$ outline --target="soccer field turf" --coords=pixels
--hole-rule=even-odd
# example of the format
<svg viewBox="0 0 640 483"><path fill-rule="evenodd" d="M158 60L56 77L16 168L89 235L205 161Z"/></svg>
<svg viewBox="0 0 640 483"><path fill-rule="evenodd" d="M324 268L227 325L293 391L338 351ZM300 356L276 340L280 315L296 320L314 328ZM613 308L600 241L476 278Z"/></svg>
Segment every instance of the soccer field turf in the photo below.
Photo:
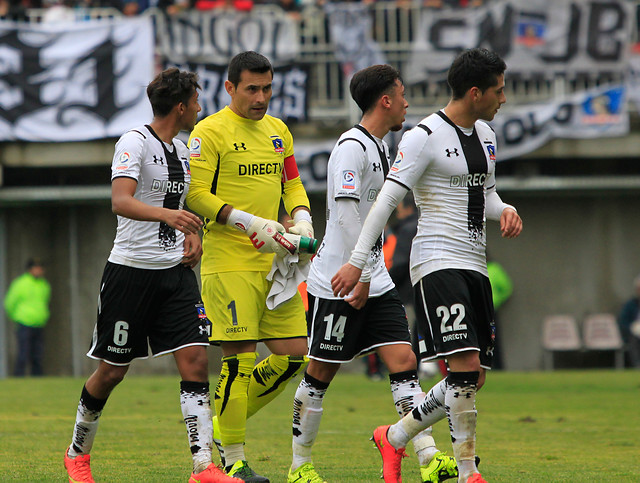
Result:
<svg viewBox="0 0 640 483"><path fill-rule="evenodd" d="M480 468L484 477L491 482L640 482L640 371L594 370L526 373L492 372L478 398L479 413L477 451L482 460ZM114 392L106 406L92 453L92 468L96 482L186 482L192 468L178 400L178 376L129 376ZM77 403L84 380L69 378L0 380L0 481L59 482L67 480L62 461L63 452L70 441ZM325 398L324 415L314 450L314 462L319 473L329 482L380 482L380 458L369 438L375 426L397 420L387 382L370 382L361 374L342 373L337 376ZM276 483L284 482L291 459L291 418L292 398L299 379L289 385L282 395L248 422L246 454L253 468ZM408 448L409 457L402 462L404 482L420 482L416 455ZM435 426L434 435L440 449L452 453L447 424L443 421ZM423 387L427 389L434 381L424 381Z"/></svg>

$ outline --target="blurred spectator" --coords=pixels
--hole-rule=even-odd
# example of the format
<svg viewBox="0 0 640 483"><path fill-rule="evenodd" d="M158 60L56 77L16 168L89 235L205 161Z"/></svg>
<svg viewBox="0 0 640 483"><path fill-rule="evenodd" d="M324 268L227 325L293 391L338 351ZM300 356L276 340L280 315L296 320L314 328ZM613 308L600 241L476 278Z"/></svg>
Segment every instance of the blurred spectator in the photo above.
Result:
<svg viewBox="0 0 640 483"><path fill-rule="evenodd" d="M26 20L26 7L21 0L0 0L0 19L6 20L17 21L21 21Z"/></svg>
<svg viewBox="0 0 640 483"><path fill-rule="evenodd" d="M500 307L504 304L511 295L513 291L513 284L511 278L500 264L490 259L487 252L487 269L492 291L492 297L494 308L495 338L493 360L493 369L503 369L503 364L501 350L502 341L500 335L498 334L500 321L498 316Z"/></svg>
<svg viewBox="0 0 640 483"><path fill-rule="evenodd" d="M438 8L460 8L475 7L479 7L483 5L483 0L423 0L423 7Z"/></svg>
<svg viewBox="0 0 640 483"><path fill-rule="evenodd" d="M223 9L237 11L244 11L246 12L252 10L254 4L253 0L195 0L195 8L200 10Z"/></svg>
<svg viewBox="0 0 640 483"><path fill-rule="evenodd" d="M270 2L271 3L275 3L294 19L299 20L301 19L301 14L302 8L297 0L278 0L280 1Z"/></svg>
<svg viewBox="0 0 640 483"><path fill-rule="evenodd" d="M618 321L623 339L626 345L631 365L636 368L640 368L640 274L634 281L634 285L635 295L624 304L619 315Z"/></svg>
<svg viewBox="0 0 640 483"><path fill-rule="evenodd" d="M414 201L412 193L410 191L401 203L399 203L396 209L396 216L397 222L392 228L397 240L395 249L393 253L392 264L389 269L389 273L399 293L400 298L405 306L413 306L413 293L409 270L409 261L412 241L417 232L418 214Z"/></svg>
<svg viewBox="0 0 640 483"><path fill-rule="evenodd" d="M42 23L69 22L74 22L76 18L75 14L72 8L73 4L73 0L43 0L43 6L46 10L42 18Z"/></svg>
<svg viewBox="0 0 640 483"><path fill-rule="evenodd" d="M45 270L42 262L36 258L32 258L27 261L26 271L11 283L6 295L4 303L7 314L17 325L16 330L18 350L14 371L15 377L23 377L26 373L27 365L31 364L31 376L40 376L44 373L42 363L44 348L44 333L43 329L49 318L50 285L44 277Z"/></svg>
<svg viewBox="0 0 640 483"><path fill-rule="evenodd" d="M198 9L197 5L193 5L189 0L158 0L157 7L165 12L170 15L175 15L192 7L192 6L196 6ZM206 10L203 7L202 10Z"/></svg>

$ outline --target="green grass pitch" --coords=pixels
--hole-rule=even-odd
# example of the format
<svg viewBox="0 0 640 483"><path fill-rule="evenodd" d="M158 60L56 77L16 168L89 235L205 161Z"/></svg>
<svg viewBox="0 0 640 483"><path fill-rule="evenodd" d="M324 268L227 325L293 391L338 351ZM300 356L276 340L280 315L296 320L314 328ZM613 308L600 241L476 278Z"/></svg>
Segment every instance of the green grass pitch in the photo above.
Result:
<svg viewBox="0 0 640 483"><path fill-rule="evenodd" d="M490 482L640 482L640 371L592 370L524 373L502 372L490 373L477 401L479 413L477 447L483 476ZM187 482L191 466L186 434L178 403L178 376L130 376L115 390L106 406L92 453L92 468L96 482ZM66 482L62 459L64 450L69 443L83 379L53 378L37 379L8 379L0 381L0 481L47 482ZM370 382L362 374L342 373L336 377L325 398L324 415L314 450L314 463L320 474L330 483L359 482L380 482L380 458L369 438L375 426L397 420L387 382ZM292 399L298 381L293 381L279 398L248 421L246 453L252 467L275 483L284 483L291 457L291 415ZM416 455L408 448L409 457L403 461L403 482L420 482ZM435 426L434 435L440 449L451 452L447 423L443 421ZM424 381L423 387L427 389L434 381Z"/></svg>

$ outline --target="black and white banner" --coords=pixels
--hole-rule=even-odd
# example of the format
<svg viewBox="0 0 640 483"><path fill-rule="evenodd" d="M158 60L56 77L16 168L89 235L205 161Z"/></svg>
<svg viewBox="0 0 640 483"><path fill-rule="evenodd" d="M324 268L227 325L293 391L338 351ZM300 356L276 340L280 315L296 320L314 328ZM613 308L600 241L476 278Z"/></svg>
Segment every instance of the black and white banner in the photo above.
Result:
<svg viewBox="0 0 640 483"><path fill-rule="evenodd" d="M542 105L522 106L510 111L500 112L491 123L498 136L498 161L517 157L535 150L554 138L577 139L590 139L608 137L623 136L629 133L629 115L626 108L627 88L621 84L596 88L583 92L576 93L565 99L555 99Z"/></svg>
<svg viewBox="0 0 640 483"><path fill-rule="evenodd" d="M558 99L544 104L517 107L509 111L504 106L490 124L496 132L498 139L497 162L528 154L554 138L582 139L603 137L624 136L629 132L629 118L626 106L627 89L623 84L598 88L575 94L565 99ZM329 157L338 137L334 140L327 140L314 143L305 142L295 143L295 154L301 177L308 192L321 192L326 190L326 168ZM412 117L406 120L401 131L389 133L384 140L389 144L392 160L404 133L418 124L422 118Z"/></svg>
<svg viewBox="0 0 640 483"><path fill-rule="evenodd" d="M525 77L538 76L553 78L556 74L571 77L583 73L622 73L627 67L627 57L631 36L633 16L631 2L624 0L597 1L593 0L516 0L512 1L494 0L484 7L464 9L422 9L420 25L413 44L410 59L403 74L405 81L410 84L430 80L443 80L446 76L446 72L454 57L465 48L484 47L497 52L506 60L509 76L517 75Z"/></svg>
<svg viewBox="0 0 640 483"><path fill-rule="evenodd" d="M335 56L342 63L343 69L347 77L359 70L373 65L386 63L385 58L379 46L372 38L372 20L368 5L360 3L326 3L324 9L328 19L328 24L331 41L335 47Z"/></svg>
<svg viewBox="0 0 640 483"><path fill-rule="evenodd" d="M146 94L146 87L153 75L153 35L151 21L145 18L114 21L89 21L80 23L30 24L0 23L0 140L49 141L79 141L119 136L135 125L151 120L151 110Z"/></svg>
<svg viewBox="0 0 640 483"><path fill-rule="evenodd" d="M156 42L159 54L172 62L180 63L191 62L225 65L235 54L249 50L257 51L266 56L275 65L292 61L298 55L300 42L297 25L293 19L280 9L261 9L250 12L238 12L222 9L205 12L191 9L176 15L168 15L159 11L152 17L154 21Z"/></svg>
<svg viewBox="0 0 640 483"><path fill-rule="evenodd" d="M274 75L272 85L272 97L269 105L268 114L281 119L286 123L301 122L307 120L307 89L308 71L305 65L288 65L274 68ZM197 64L189 63L183 64L167 63L164 68L176 66L181 69L196 72L199 77L199 83L202 89L199 98L199 102L202 108L198 118L203 118L220 110L230 103L231 99L224 87L224 83L227 78L227 65Z"/></svg>

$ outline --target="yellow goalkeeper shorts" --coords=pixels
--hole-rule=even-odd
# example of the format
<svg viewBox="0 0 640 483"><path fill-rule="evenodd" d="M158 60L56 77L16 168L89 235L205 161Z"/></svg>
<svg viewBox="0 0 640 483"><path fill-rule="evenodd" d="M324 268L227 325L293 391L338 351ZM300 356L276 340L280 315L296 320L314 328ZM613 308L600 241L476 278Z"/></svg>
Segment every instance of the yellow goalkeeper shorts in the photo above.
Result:
<svg viewBox="0 0 640 483"><path fill-rule="evenodd" d="M211 342L216 343L230 341L259 341L300 337L306 337L307 333L305 312L301 296L297 291L291 299L274 310L269 310L265 304L272 283L266 280L267 272L258 271L254 272L221 272L202 275L202 297L207 315L212 324Z"/></svg>

